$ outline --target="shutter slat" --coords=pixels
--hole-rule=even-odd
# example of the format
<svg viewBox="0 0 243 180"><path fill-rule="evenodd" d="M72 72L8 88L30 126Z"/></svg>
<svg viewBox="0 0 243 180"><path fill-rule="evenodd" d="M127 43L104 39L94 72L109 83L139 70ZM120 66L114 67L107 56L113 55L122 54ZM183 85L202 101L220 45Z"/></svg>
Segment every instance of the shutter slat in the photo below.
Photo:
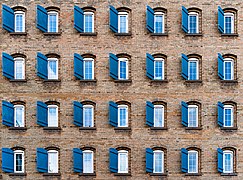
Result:
<svg viewBox="0 0 243 180"><path fill-rule="evenodd" d="M218 7L218 30L221 31L219 32L223 34L224 32L224 13L223 9L219 6Z"/></svg>
<svg viewBox="0 0 243 180"><path fill-rule="evenodd" d="M151 54L147 53L146 54L146 73L147 77L148 77L153 80L154 78L154 58Z"/></svg>
<svg viewBox="0 0 243 180"><path fill-rule="evenodd" d="M109 8L110 6L109 14L110 12L109 17L110 15L109 19L110 17L109 24L110 28L113 32L118 33L118 12L114 7L110 5Z"/></svg>
<svg viewBox="0 0 243 180"><path fill-rule="evenodd" d="M47 79L48 79L48 61L46 56L39 52L37 54L37 74L40 78Z"/></svg>
<svg viewBox="0 0 243 180"><path fill-rule="evenodd" d="M14 153L12 149L8 148L2 148L2 171L8 173L13 173L14 171Z"/></svg>
<svg viewBox="0 0 243 180"><path fill-rule="evenodd" d="M14 23L15 19L14 14L14 10L8 6L7 6L3 4L2 5L2 27L9 32L14 32L15 30L15 28L13 27L15 27Z"/></svg>
<svg viewBox="0 0 243 180"><path fill-rule="evenodd" d="M118 125L118 105L115 103L111 101L109 103L109 121L110 125L114 126L115 127L119 126Z"/></svg>
<svg viewBox="0 0 243 180"><path fill-rule="evenodd" d="M81 149L77 148L73 148L73 164L74 172L83 173L83 153Z"/></svg>
<svg viewBox="0 0 243 180"><path fill-rule="evenodd" d="M74 124L80 127L84 126L83 125L83 106L80 102L76 101L73 102L74 112L74 117L73 115L74 120Z"/></svg>
<svg viewBox="0 0 243 180"><path fill-rule="evenodd" d="M47 10L43 7L39 5L37 5L37 17L36 15L37 28L44 32L47 32L48 18Z"/></svg>
<svg viewBox="0 0 243 180"><path fill-rule="evenodd" d="M84 75L83 71L84 73L83 66L83 57L79 54L75 53L74 56L74 76L79 79L84 79Z"/></svg>
<svg viewBox="0 0 243 180"><path fill-rule="evenodd" d="M218 172L223 173L223 150L220 148L217 149L218 155Z"/></svg>
<svg viewBox="0 0 243 180"><path fill-rule="evenodd" d="M188 151L184 148L182 148L181 151L181 171L185 173L189 172L188 171Z"/></svg>
<svg viewBox="0 0 243 180"><path fill-rule="evenodd" d="M154 154L152 149L148 148L146 148L146 172L151 173L153 173L153 156Z"/></svg>
<svg viewBox="0 0 243 180"><path fill-rule="evenodd" d="M182 77L187 80L188 80L188 57L184 54L183 53L181 58L182 66Z"/></svg>
<svg viewBox="0 0 243 180"><path fill-rule="evenodd" d="M7 126L12 127L14 126L14 105L11 103L6 101L2 101L2 124Z"/></svg>
<svg viewBox="0 0 243 180"><path fill-rule="evenodd" d="M10 55L4 52L2 54L2 70L3 76L4 76L9 79L14 79L14 58Z"/></svg>
<svg viewBox="0 0 243 180"><path fill-rule="evenodd" d="M149 32L154 33L154 10L149 6L147 6L146 15L146 26Z"/></svg>
<svg viewBox="0 0 243 180"><path fill-rule="evenodd" d="M221 127L225 126L224 125L224 121L223 123L224 116L223 118L224 114L224 104L220 102L218 102L218 125Z"/></svg>
<svg viewBox="0 0 243 180"><path fill-rule="evenodd" d="M111 53L109 53L109 61L110 75L113 79L117 80L118 78L118 60L117 56Z"/></svg>
<svg viewBox="0 0 243 180"><path fill-rule="evenodd" d="M182 7L182 30L186 33L188 33L188 11L183 5Z"/></svg>
<svg viewBox="0 0 243 180"><path fill-rule="evenodd" d="M219 52L218 55L218 75L221 80L224 80L224 60L221 54Z"/></svg>
<svg viewBox="0 0 243 180"><path fill-rule="evenodd" d="M112 148L110 148L109 151L109 164L110 172L115 173L119 172L118 171L118 151L116 149Z"/></svg>
<svg viewBox="0 0 243 180"><path fill-rule="evenodd" d="M154 125L154 106L151 102L147 101L146 104L146 123L148 126L153 127Z"/></svg>
<svg viewBox="0 0 243 180"><path fill-rule="evenodd" d="M74 27L77 31L81 33L84 32L84 14L83 10L79 7L78 6L74 6Z"/></svg>
<svg viewBox="0 0 243 180"><path fill-rule="evenodd" d="M186 102L182 101L181 104L181 110L182 116L181 114L182 121L182 125L186 127L188 127L188 104Z"/></svg>
<svg viewBox="0 0 243 180"><path fill-rule="evenodd" d="M43 173L49 172L48 171L48 153L46 149L42 148L37 148L37 171Z"/></svg>
<svg viewBox="0 0 243 180"><path fill-rule="evenodd" d="M40 101L38 101L37 104L37 116L36 114L37 120L37 124L44 127L48 126L48 108L46 104Z"/></svg>

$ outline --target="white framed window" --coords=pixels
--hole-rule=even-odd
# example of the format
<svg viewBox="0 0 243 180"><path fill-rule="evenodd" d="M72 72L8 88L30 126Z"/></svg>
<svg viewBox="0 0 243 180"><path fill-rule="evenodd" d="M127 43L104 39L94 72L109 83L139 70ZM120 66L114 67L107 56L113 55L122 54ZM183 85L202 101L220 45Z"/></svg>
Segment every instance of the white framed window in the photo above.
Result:
<svg viewBox="0 0 243 180"><path fill-rule="evenodd" d="M19 58L14 58L14 78L17 79L25 79L25 62L24 58L21 58L17 57Z"/></svg>
<svg viewBox="0 0 243 180"><path fill-rule="evenodd" d="M198 13L194 12L189 12L188 15L189 13L188 18L188 27L189 25L188 29L188 33L193 33L191 34L199 33L199 22Z"/></svg>
<svg viewBox="0 0 243 180"><path fill-rule="evenodd" d="M15 22L14 20L15 24L15 32L25 32L25 12L23 11L15 11L14 14Z"/></svg>
<svg viewBox="0 0 243 180"><path fill-rule="evenodd" d="M188 173L198 173L198 151L192 150L190 151L188 151Z"/></svg>
<svg viewBox="0 0 243 180"><path fill-rule="evenodd" d="M198 127L198 106L196 105L188 105L188 127Z"/></svg>
<svg viewBox="0 0 243 180"><path fill-rule="evenodd" d="M83 173L92 173L94 172L93 168L94 170L93 165L94 167L93 161L94 163L93 156L93 151L89 150L85 150L84 152L83 150Z"/></svg>
<svg viewBox="0 0 243 180"><path fill-rule="evenodd" d="M234 125L233 106L231 105L224 105L224 127L233 127Z"/></svg>
<svg viewBox="0 0 243 180"><path fill-rule="evenodd" d="M119 66L118 69L118 79L123 80L129 79L128 78L128 59L126 58L119 58L118 61L119 61L118 66Z"/></svg>
<svg viewBox="0 0 243 180"><path fill-rule="evenodd" d="M154 61L154 79L159 80L163 80L164 78L164 59L162 58L155 58Z"/></svg>
<svg viewBox="0 0 243 180"><path fill-rule="evenodd" d="M46 106L48 107L48 127L58 127L58 106L56 105L50 105Z"/></svg>
<svg viewBox="0 0 243 180"><path fill-rule="evenodd" d="M24 171L24 151L20 150L15 150L14 153L14 173L24 173L25 169Z"/></svg>
<svg viewBox="0 0 243 180"><path fill-rule="evenodd" d="M118 105L118 127L128 127L128 106L126 105Z"/></svg>
<svg viewBox="0 0 243 180"><path fill-rule="evenodd" d="M14 105L14 127L23 127L25 126L24 119L25 115L24 114L25 111L23 110L25 110L24 105Z"/></svg>
<svg viewBox="0 0 243 180"><path fill-rule="evenodd" d="M93 127L94 125L94 109L93 105L83 105L83 127Z"/></svg>
<svg viewBox="0 0 243 180"><path fill-rule="evenodd" d="M164 127L164 106L162 105L154 105L154 127Z"/></svg>
<svg viewBox="0 0 243 180"><path fill-rule="evenodd" d="M49 150L48 153L48 173L58 173L58 151L54 150Z"/></svg>
<svg viewBox="0 0 243 180"><path fill-rule="evenodd" d="M160 150L156 150L152 152L154 153L153 157L154 158L153 161L153 173L164 173L164 152Z"/></svg>
<svg viewBox="0 0 243 180"><path fill-rule="evenodd" d="M225 32L223 33L229 34L234 33L234 14L232 13L224 13L224 30Z"/></svg>
<svg viewBox="0 0 243 180"><path fill-rule="evenodd" d="M83 65L84 67L83 66L84 72L84 79L94 79L94 59L92 58L84 58L83 62L84 61Z"/></svg>
<svg viewBox="0 0 243 180"><path fill-rule="evenodd" d="M225 58L224 61L224 68L223 66L224 74L224 79L227 80L233 80L234 78L234 63L233 59L229 58Z"/></svg>
<svg viewBox="0 0 243 180"><path fill-rule="evenodd" d="M84 12L84 32L89 33L95 32L94 31L94 13L92 12Z"/></svg>
<svg viewBox="0 0 243 180"><path fill-rule="evenodd" d="M164 33L164 13L160 12L155 12L154 15L154 33Z"/></svg>
<svg viewBox="0 0 243 180"><path fill-rule="evenodd" d="M124 150L120 150L119 152L118 150L118 173L128 173L128 151Z"/></svg>
<svg viewBox="0 0 243 180"><path fill-rule="evenodd" d="M228 150L224 150L226 151L223 151L223 173L233 173L233 155L234 155L232 151Z"/></svg>
<svg viewBox="0 0 243 180"><path fill-rule="evenodd" d="M48 58L48 79L58 79L58 59L56 58Z"/></svg>
<svg viewBox="0 0 243 180"><path fill-rule="evenodd" d="M198 80L199 78L199 67L198 63L199 65L199 60L196 58L189 58L188 61L188 80Z"/></svg>
<svg viewBox="0 0 243 180"><path fill-rule="evenodd" d="M126 12L118 12L118 33L128 33L128 13Z"/></svg>
<svg viewBox="0 0 243 180"><path fill-rule="evenodd" d="M49 11L48 14L48 32L58 32L58 12L54 11Z"/></svg>

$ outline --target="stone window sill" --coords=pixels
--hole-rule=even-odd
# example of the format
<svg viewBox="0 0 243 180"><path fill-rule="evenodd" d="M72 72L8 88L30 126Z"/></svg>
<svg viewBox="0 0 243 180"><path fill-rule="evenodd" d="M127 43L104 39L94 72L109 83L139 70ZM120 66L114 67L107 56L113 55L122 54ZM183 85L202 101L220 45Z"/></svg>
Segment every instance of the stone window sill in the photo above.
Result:
<svg viewBox="0 0 243 180"><path fill-rule="evenodd" d="M237 176L239 174L235 173L222 173L219 175L224 176Z"/></svg>
<svg viewBox="0 0 243 180"><path fill-rule="evenodd" d="M185 176L202 176L202 173L186 173Z"/></svg>
<svg viewBox="0 0 243 180"><path fill-rule="evenodd" d="M24 173L9 173L9 176L26 176L28 174Z"/></svg>
<svg viewBox="0 0 243 180"><path fill-rule="evenodd" d="M9 130L23 131L26 131L28 129L25 127L10 127Z"/></svg>
<svg viewBox="0 0 243 180"><path fill-rule="evenodd" d="M168 36L168 35L167 31L166 33L150 33L151 36Z"/></svg>
<svg viewBox="0 0 243 180"><path fill-rule="evenodd" d="M44 82L61 82L61 80L59 79L45 79Z"/></svg>
<svg viewBox="0 0 243 180"><path fill-rule="evenodd" d="M61 36L61 32L47 32L42 34L46 35L44 36Z"/></svg>
<svg viewBox="0 0 243 180"><path fill-rule="evenodd" d="M220 35L222 36L220 37L229 36L238 37L240 35L237 33L230 33L228 34L224 33Z"/></svg>
<svg viewBox="0 0 243 180"><path fill-rule="evenodd" d="M8 81L13 82L27 82L27 79L11 79Z"/></svg>
<svg viewBox="0 0 243 180"><path fill-rule="evenodd" d="M80 80L81 83L96 83L98 81L95 79L88 79L84 80Z"/></svg>
<svg viewBox="0 0 243 180"><path fill-rule="evenodd" d="M61 128L59 127L44 127L43 130L50 131L61 131Z"/></svg>
<svg viewBox="0 0 243 180"><path fill-rule="evenodd" d="M43 176L61 176L61 173L44 173Z"/></svg>
<svg viewBox="0 0 243 180"><path fill-rule="evenodd" d="M238 130L238 128L236 127L220 127L221 130L226 130L224 131L230 130L228 131L234 130Z"/></svg>
<svg viewBox="0 0 243 180"><path fill-rule="evenodd" d="M168 176L168 174L166 173L150 173L150 176Z"/></svg>
<svg viewBox="0 0 243 180"><path fill-rule="evenodd" d="M27 36L27 32L13 32L8 34L11 34L9 35L18 36Z"/></svg>
<svg viewBox="0 0 243 180"><path fill-rule="evenodd" d="M113 175L118 176L131 176L131 173L116 173Z"/></svg>
<svg viewBox="0 0 243 180"><path fill-rule="evenodd" d="M131 128L129 127L115 127L114 129L118 131L131 131Z"/></svg>
<svg viewBox="0 0 243 180"><path fill-rule="evenodd" d="M203 34L201 33L186 33L186 36L203 36Z"/></svg>
<svg viewBox="0 0 243 180"><path fill-rule="evenodd" d="M83 130L96 130L96 127L81 127L78 129Z"/></svg>
<svg viewBox="0 0 243 180"><path fill-rule="evenodd" d="M184 82L189 83L202 83L202 80L187 80Z"/></svg>
<svg viewBox="0 0 243 180"><path fill-rule="evenodd" d="M96 176L96 173L80 173L79 176Z"/></svg>
<svg viewBox="0 0 243 180"><path fill-rule="evenodd" d="M202 127L187 127L184 129L189 130L202 130Z"/></svg>
<svg viewBox="0 0 243 180"><path fill-rule="evenodd" d="M114 80L115 83L131 83L133 81L131 80Z"/></svg>
<svg viewBox="0 0 243 180"><path fill-rule="evenodd" d="M97 36L98 33L96 32L89 33L91 32L87 33L83 32L85 33L80 33L80 36Z"/></svg>
<svg viewBox="0 0 243 180"><path fill-rule="evenodd" d="M132 36L132 33L115 33L115 36Z"/></svg>
<svg viewBox="0 0 243 180"><path fill-rule="evenodd" d="M159 131L162 130L168 130L168 128L166 127L152 127L149 129L154 130L158 131L157 130Z"/></svg>
<svg viewBox="0 0 243 180"><path fill-rule="evenodd" d="M162 80L151 80L151 82L156 83L168 83L168 80L166 79Z"/></svg>
<svg viewBox="0 0 243 180"><path fill-rule="evenodd" d="M237 84L238 82L238 80L221 80L221 83L233 84Z"/></svg>

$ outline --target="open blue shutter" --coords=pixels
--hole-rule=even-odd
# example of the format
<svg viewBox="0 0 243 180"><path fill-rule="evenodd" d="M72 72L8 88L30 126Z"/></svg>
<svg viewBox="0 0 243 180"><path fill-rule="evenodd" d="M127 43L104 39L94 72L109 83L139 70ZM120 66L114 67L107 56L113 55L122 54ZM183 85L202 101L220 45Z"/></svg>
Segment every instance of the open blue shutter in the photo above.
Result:
<svg viewBox="0 0 243 180"><path fill-rule="evenodd" d="M182 125L187 127L188 125L188 104L186 102L182 101L181 104L181 110L182 116L181 114L182 121Z"/></svg>
<svg viewBox="0 0 243 180"><path fill-rule="evenodd" d="M223 173L223 150L220 148L217 149L218 155L218 172Z"/></svg>
<svg viewBox="0 0 243 180"><path fill-rule="evenodd" d="M80 54L74 53L74 76L78 78L79 79L84 79L84 75L83 70L84 72L83 67L83 58Z"/></svg>
<svg viewBox="0 0 243 180"><path fill-rule="evenodd" d="M84 126L83 125L83 106L80 102L76 101L73 102L74 112L74 117L73 115L74 120L74 124L80 127Z"/></svg>
<svg viewBox="0 0 243 180"><path fill-rule="evenodd" d="M117 56L111 53L109 53L109 61L110 75L113 79L117 80L118 78L118 60Z"/></svg>
<svg viewBox="0 0 243 180"><path fill-rule="evenodd" d="M48 108L46 104L40 101L37 101L37 124L44 127L48 126Z"/></svg>
<svg viewBox="0 0 243 180"><path fill-rule="evenodd" d="M37 148L37 171L43 173L47 173L48 171L48 153L46 149L42 148Z"/></svg>
<svg viewBox="0 0 243 180"><path fill-rule="evenodd" d="M188 151L184 148L182 148L181 151L181 171L185 173L189 172L188 171Z"/></svg>
<svg viewBox="0 0 243 180"><path fill-rule="evenodd" d="M184 54L182 54L182 60L181 58L182 66L182 71L181 74L182 72L182 77L187 80L188 80L188 57Z"/></svg>
<svg viewBox="0 0 243 180"><path fill-rule="evenodd" d="M224 114L224 104L223 104L220 102L218 102L218 124L220 127L224 126L224 121L223 123L224 116L223 118Z"/></svg>
<svg viewBox="0 0 243 180"><path fill-rule="evenodd" d="M109 8L110 6L110 17L109 17L110 19L109 24L110 28L113 32L118 33L118 12L114 7L110 5Z"/></svg>
<svg viewBox="0 0 243 180"><path fill-rule="evenodd" d="M79 7L78 6L74 6L74 27L77 31L81 33L84 32L84 14L83 10Z"/></svg>
<svg viewBox="0 0 243 180"><path fill-rule="evenodd" d="M182 7L182 30L186 33L188 33L188 11L183 5Z"/></svg>
<svg viewBox="0 0 243 180"><path fill-rule="evenodd" d="M147 6L146 15L146 26L149 32L154 33L154 10L149 6Z"/></svg>
<svg viewBox="0 0 243 180"><path fill-rule="evenodd" d="M224 68L223 70L224 64L224 60L221 54L219 52L218 55L218 74L219 78L223 80L224 78Z"/></svg>
<svg viewBox="0 0 243 180"><path fill-rule="evenodd" d="M13 127L14 125L14 105L9 102L5 101L2 101L2 124L8 126Z"/></svg>
<svg viewBox="0 0 243 180"><path fill-rule="evenodd" d="M154 154L152 149L148 148L146 148L146 172L151 173L153 173L153 154Z"/></svg>
<svg viewBox="0 0 243 180"><path fill-rule="evenodd" d="M39 5L37 5L37 17L36 15L37 28L44 32L47 32L48 18L47 10L43 7Z"/></svg>
<svg viewBox="0 0 243 180"><path fill-rule="evenodd" d="M13 173L14 171L14 153L12 149L8 148L2 148L2 171L8 173Z"/></svg>
<svg viewBox="0 0 243 180"><path fill-rule="evenodd" d="M3 4L2 5L2 27L9 32L14 32L15 30L14 25L15 27L14 22L15 19L14 14L14 10L8 6L7 6Z"/></svg>
<svg viewBox="0 0 243 180"><path fill-rule="evenodd" d="M219 29L220 33L224 33L224 13L223 9L219 6L218 7L218 31Z"/></svg>
<svg viewBox="0 0 243 180"><path fill-rule="evenodd" d="M154 57L148 53L146 53L146 73L147 77L148 77L153 80L154 78Z"/></svg>
<svg viewBox="0 0 243 180"><path fill-rule="evenodd" d="M81 149L77 148L73 148L73 164L74 172L83 173L83 153Z"/></svg>
<svg viewBox="0 0 243 180"><path fill-rule="evenodd" d="M37 75L42 78L44 79L48 79L48 61L46 56L39 52L37 54Z"/></svg>
<svg viewBox="0 0 243 180"><path fill-rule="evenodd" d="M151 102L147 101L146 104L146 123L148 126L153 127L154 125L154 106Z"/></svg>
<svg viewBox="0 0 243 180"><path fill-rule="evenodd" d="M119 172L118 171L118 151L116 149L112 148L110 148L109 151L109 164L110 172L115 173Z"/></svg>
<svg viewBox="0 0 243 180"><path fill-rule="evenodd" d="M6 53L3 52L2 55L2 70L3 76L4 76L10 79L14 79L14 58L10 55Z"/></svg>
<svg viewBox="0 0 243 180"><path fill-rule="evenodd" d="M109 103L109 121L110 125L114 126L115 127L119 126L118 125L118 105L115 103L111 101Z"/></svg>

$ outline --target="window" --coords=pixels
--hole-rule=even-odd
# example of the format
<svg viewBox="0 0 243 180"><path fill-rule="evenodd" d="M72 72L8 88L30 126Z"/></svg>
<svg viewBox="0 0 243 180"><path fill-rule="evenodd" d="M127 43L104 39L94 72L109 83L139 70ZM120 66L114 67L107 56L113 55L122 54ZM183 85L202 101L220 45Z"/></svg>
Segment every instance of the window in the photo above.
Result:
<svg viewBox="0 0 243 180"><path fill-rule="evenodd" d="M228 54L222 55L219 53L218 54L218 75L221 80L231 81L237 79L236 69L237 63L237 56L232 54ZM222 81L224 82L226 81Z"/></svg>
<svg viewBox="0 0 243 180"><path fill-rule="evenodd" d="M128 13L126 12L119 12L118 15L118 33L128 33Z"/></svg>
<svg viewBox="0 0 243 180"><path fill-rule="evenodd" d="M48 107L48 127L58 127L58 106L56 105L50 105L46 106Z"/></svg>
<svg viewBox="0 0 243 180"><path fill-rule="evenodd" d="M94 110L93 105L84 105L83 108L83 127L93 127L94 125Z"/></svg>
<svg viewBox="0 0 243 180"><path fill-rule="evenodd" d="M162 58L154 58L154 79L157 80L163 80L164 78L164 59Z"/></svg>
<svg viewBox="0 0 243 180"><path fill-rule="evenodd" d="M95 172L93 170L93 151L88 150L84 150L86 151L83 151L83 173L91 173Z"/></svg>
<svg viewBox="0 0 243 180"><path fill-rule="evenodd" d="M154 153L153 158L154 158L153 161L154 162L153 165L153 173L164 173L164 152L160 150L155 150L154 152L153 150L153 155Z"/></svg>
<svg viewBox="0 0 243 180"><path fill-rule="evenodd" d="M160 12L155 12L154 15L154 33L164 33L164 13Z"/></svg>
<svg viewBox="0 0 243 180"><path fill-rule="evenodd" d="M127 58L121 58L117 59L119 60L118 75L119 75L118 79L123 80L129 79L128 78L128 62Z"/></svg>
<svg viewBox="0 0 243 180"><path fill-rule="evenodd" d="M154 105L154 127L164 127L164 106L162 105Z"/></svg>
<svg viewBox="0 0 243 180"><path fill-rule="evenodd" d="M20 150L15 150L14 153L14 173L24 173L24 151Z"/></svg>
<svg viewBox="0 0 243 180"><path fill-rule="evenodd" d="M182 148L181 151L181 170L182 172L191 174L192 173L199 173L200 171L199 164L200 166L199 159L200 149L196 148L192 147L194 148L186 148L188 149Z"/></svg>
<svg viewBox="0 0 243 180"><path fill-rule="evenodd" d="M236 115L237 109L237 104L233 102L229 101L231 102L226 102L224 103L218 102L218 124L220 127L227 128L231 128L236 129L237 127L237 118L236 120L237 113Z"/></svg>
<svg viewBox="0 0 243 180"><path fill-rule="evenodd" d="M198 33L198 13L194 12L189 12L188 15L189 13L188 20L189 28L187 29L189 29L188 33L192 33L193 34Z"/></svg>
<svg viewBox="0 0 243 180"><path fill-rule="evenodd" d="M198 106L196 105L188 105L188 127L198 127Z"/></svg>
<svg viewBox="0 0 243 180"><path fill-rule="evenodd" d="M182 77L188 82L192 81L196 81L200 82L201 78L200 71L202 70L200 69L201 63L201 56L196 54L190 54L188 55L182 54L181 59L182 70L181 73Z"/></svg>
<svg viewBox="0 0 243 180"><path fill-rule="evenodd" d="M225 58L224 61L224 80L233 80L234 78L234 66L233 59L229 58Z"/></svg>
<svg viewBox="0 0 243 180"><path fill-rule="evenodd" d="M189 151L188 152L188 173L198 173L198 152L193 150Z"/></svg>
<svg viewBox="0 0 243 180"><path fill-rule="evenodd" d="M233 125L233 106L231 105L224 105L224 127L233 127L234 123Z"/></svg>
<svg viewBox="0 0 243 180"><path fill-rule="evenodd" d="M218 157L218 172L223 173L225 173L229 175L235 172L236 172L236 149L232 147L226 147L222 149L220 148L217 149Z"/></svg>
<svg viewBox="0 0 243 180"><path fill-rule="evenodd" d="M128 127L128 106L126 105L118 105L118 127Z"/></svg>
<svg viewBox="0 0 243 180"><path fill-rule="evenodd" d="M183 5L182 7L182 29L185 33L190 34L198 34L202 31L201 30L200 28L202 23L201 20L202 13L201 9L196 8L192 8L186 9Z"/></svg>
<svg viewBox="0 0 243 180"><path fill-rule="evenodd" d="M53 11L49 11L48 14L48 32L58 32L58 12Z"/></svg>
<svg viewBox="0 0 243 180"><path fill-rule="evenodd" d="M237 33L237 28L236 24L237 20L237 10L232 8L228 8L222 9L219 5L218 8L218 30L223 34L232 34Z"/></svg>
<svg viewBox="0 0 243 180"><path fill-rule="evenodd" d="M234 14L232 13L224 13L225 26L224 30L225 28L225 32L223 32L227 34L234 33Z"/></svg>
<svg viewBox="0 0 243 180"><path fill-rule="evenodd" d="M186 129L197 128L197 127L200 128L201 126L201 120L200 113L201 113L200 109L201 105L200 103L195 101L191 101L186 103L187 102L182 101L181 104L181 111L182 125L189 128Z"/></svg>
<svg viewBox="0 0 243 180"><path fill-rule="evenodd" d="M189 58L188 61L189 61L188 64L188 79L191 80L198 80L198 59L194 58Z"/></svg>
<svg viewBox="0 0 243 180"><path fill-rule="evenodd" d="M48 79L58 79L58 59L56 58L48 58Z"/></svg>
<svg viewBox="0 0 243 180"><path fill-rule="evenodd" d="M230 151L227 150L223 152L223 173L233 173L233 153L234 152Z"/></svg>
<svg viewBox="0 0 243 180"><path fill-rule="evenodd" d="M146 172L152 174L150 174L151 176L165 173L166 165L166 149L159 147L156 147L152 148L146 148Z"/></svg>
<svg viewBox="0 0 243 180"><path fill-rule="evenodd" d="M58 173L58 151L54 150L49 150L48 153L48 173Z"/></svg>
<svg viewBox="0 0 243 180"><path fill-rule="evenodd" d="M24 127L24 105L14 105L14 127Z"/></svg>
<svg viewBox="0 0 243 180"><path fill-rule="evenodd" d="M119 150L121 151L118 151L118 173L128 173L128 151L123 150Z"/></svg>
<svg viewBox="0 0 243 180"><path fill-rule="evenodd" d="M94 79L94 60L91 58L84 58L84 79Z"/></svg>
<svg viewBox="0 0 243 180"><path fill-rule="evenodd" d="M84 12L84 32L89 33L95 32L94 31L94 13L92 12Z"/></svg>
<svg viewBox="0 0 243 180"><path fill-rule="evenodd" d="M22 11L16 11L14 12L15 20L15 32L25 32L25 13Z"/></svg>
<svg viewBox="0 0 243 180"><path fill-rule="evenodd" d="M15 71L14 75L14 79L25 79L25 63L24 58L14 58L14 73Z"/></svg>

